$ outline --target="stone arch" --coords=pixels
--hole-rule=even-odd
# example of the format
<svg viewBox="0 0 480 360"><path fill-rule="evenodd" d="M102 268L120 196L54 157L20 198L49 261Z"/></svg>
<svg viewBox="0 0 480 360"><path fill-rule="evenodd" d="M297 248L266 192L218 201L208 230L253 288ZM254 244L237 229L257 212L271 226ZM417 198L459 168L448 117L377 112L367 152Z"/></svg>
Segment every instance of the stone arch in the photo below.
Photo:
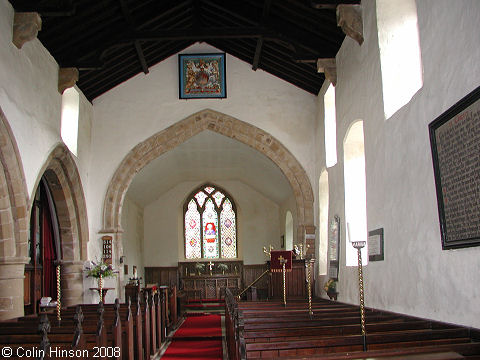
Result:
<svg viewBox="0 0 480 360"><path fill-rule="evenodd" d="M47 159L34 188L36 190L43 175L46 180L54 200L58 221L61 241L62 255L61 283L62 293L62 305L68 306L83 302L83 263L87 258L88 229L86 205L81 179L73 155L63 143L56 146L50 154Z"/></svg>
<svg viewBox="0 0 480 360"><path fill-rule="evenodd" d="M1 217L0 232L0 320L21 316L24 312L23 305L23 289L24 267L28 260L28 251L27 247L28 241L28 194L23 167L17 144L7 120L1 108L0 109L0 209Z"/></svg>
<svg viewBox="0 0 480 360"><path fill-rule="evenodd" d="M315 232L313 203L314 199L312 187L305 171L299 162L281 142L266 132L248 123L222 113L207 109L194 114L159 132L135 146L122 161L109 184L104 202L102 233L121 233L122 229L120 224L123 201L128 188L136 173L154 159L203 131L210 130L239 141L257 150L272 160L281 170L288 180L292 188L296 202L298 222L297 239L305 239L305 233L310 234ZM308 242L310 247L309 252L314 253L314 240Z"/></svg>

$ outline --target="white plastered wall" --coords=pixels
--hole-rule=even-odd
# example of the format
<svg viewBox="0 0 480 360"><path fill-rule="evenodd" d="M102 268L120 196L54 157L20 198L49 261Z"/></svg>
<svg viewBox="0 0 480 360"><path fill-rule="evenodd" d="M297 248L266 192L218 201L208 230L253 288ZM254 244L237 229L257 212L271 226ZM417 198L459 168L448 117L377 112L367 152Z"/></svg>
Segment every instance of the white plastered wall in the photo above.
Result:
<svg viewBox="0 0 480 360"><path fill-rule="evenodd" d="M210 181L226 190L232 197L237 209L237 232L238 258L246 264L257 264L265 262L262 248L271 244L278 249L280 245L280 225L278 221L279 206L275 203L241 181ZM144 208L145 237L144 242L144 263L146 267L152 266L177 266L178 261L186 261L184 256L183 223L183 205L189 193L205 182L186 181L177 185L159 198Z"/></svg>
<svg viewBox="0 0 480 360"><path fill-rule="evenodd" d="M345 267L345 234L343 180L343 141L350 125L358 119L364 120L367 187L367 211L368 231L383 227L385 232L385 261L371 263L364 269L366 306L472 326L480 328L480 312L478 308L480 272L480 248L442 251L430 145L428 133L428 124L480 84L480 48L478 44L480 2L473 0L448 1L444 0L425 0L417 2L424 77L424 86L410 102L385 122L383 112L381 78L375 16L375 0L362 1L365 42L360 46L350 38L346 38L337 56L338 79L336 88L338 164L329 169L330 197L329 219L338 213L342 220L342 235L340 280L338 289L340 302L358 303L357 267ZM318 170L323 164L317 163Z"/></svg>
<svg viewBox="0 0 480 360"><path fill-rule="evenodd" d="M52 150L62 141L60 133L61 105L61 96L58 90L58 65L38 39L25 43L20 50L12 42L12 35L14 11L8 0L0 0L0 105L11 128L20 153L25 175L28 193L31 199L37 189L34 188L42 174L40 172ZM80 96L79 126L78 143L78 157L74 157L76 162L83 185L87 183L89 166L91 161L91 131L93 116L92 106L79 90ZM87 199L89 194L84 193Z"/></svg>

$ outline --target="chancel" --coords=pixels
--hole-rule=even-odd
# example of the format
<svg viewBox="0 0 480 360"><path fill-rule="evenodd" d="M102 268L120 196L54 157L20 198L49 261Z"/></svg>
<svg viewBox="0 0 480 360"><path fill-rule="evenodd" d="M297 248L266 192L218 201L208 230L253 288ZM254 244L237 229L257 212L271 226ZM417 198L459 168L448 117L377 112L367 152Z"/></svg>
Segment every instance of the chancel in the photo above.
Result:
<svg viewBox="0 0 480 360"><path fill-rule="evenodd" d="M479 173L480 113L480 2L476 0L228 0L106 0L100 1L0 0L0 353L4 358L74 356L86 358L145 360L184 358L233 359L277 358L286 359L480 359L479 263L480 251L480 185Z"/></svg>

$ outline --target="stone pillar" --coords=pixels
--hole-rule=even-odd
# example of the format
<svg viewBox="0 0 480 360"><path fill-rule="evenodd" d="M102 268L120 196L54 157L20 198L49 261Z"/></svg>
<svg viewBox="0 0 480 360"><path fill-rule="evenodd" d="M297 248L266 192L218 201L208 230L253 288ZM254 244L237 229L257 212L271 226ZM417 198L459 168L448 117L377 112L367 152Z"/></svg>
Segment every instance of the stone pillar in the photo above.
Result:
<svg viewBox="0 0 480 360"><path fill-rule="evenodd" d="M0 263L0 320L5 320L23 316L24 314L24 276L26 260L24 259L10 259L4 260Z"/></svg>
<svg viewBox="0 0 480 360"><path fill-rule="evenodd" d="M83 303L83 261L72 261L66 260L62 261L61 268L61 299L62 307L66 306L70 306Z"/></svg>
<svg viewBox="0 0 480 360"><path fill-rule="evenodd" d="M42 22L39 14L35 12L16 12L14 16L13 31L13 36L12 41L18 49L21 49L23 45L27 42L32 40L36 38L38 33L41 29Z"/></svg>

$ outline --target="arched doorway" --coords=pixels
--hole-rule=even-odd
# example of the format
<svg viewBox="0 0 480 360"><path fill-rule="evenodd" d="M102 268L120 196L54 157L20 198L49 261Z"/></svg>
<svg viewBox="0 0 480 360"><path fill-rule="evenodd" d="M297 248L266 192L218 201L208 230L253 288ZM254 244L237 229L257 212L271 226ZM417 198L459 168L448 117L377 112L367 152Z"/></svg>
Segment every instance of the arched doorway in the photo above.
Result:
<svg viewBox="0 0 480 360"><path fill-rule="evenodd" d="M33 314L39 312L38 305L41 298L49 298L52 300L57 300L57 279L56 266L60 263L62 256L60 242L60 235L57 215L51 191L44 175L41 180L34 197L30 220L30 235L28 243L28 249L30 258L30 262L25 265L25 281L24 310L26 315Z"/></svg>
<svg viewBox="0 0 480 360"><path fill-rule="evenodd" d="M36 212L41 213L41 206L46 206L45 201L47 202L52 216L51 226L55 227L55 214L58 221L58 239L53 241L56 250L55 255L55 260L51 262L50 266L60 263L61 267L61 298L62 306L68 306L83 303L83 263L87 257L88 228L86 212L86 205L82 183L74 158L64 144L59 144L53 150L44 165L42 175L37 182L35 194L31 202L31 217L30 228L31 240L33 244L36 240L31 231L35 231L35 223L41 220L34 217ZM39 300L39 295L48 296L45 287L38 286L45 283L45 278L39 279L37 274L35 299ZM25 289L33 285L25 279ZM44 272L42 263L42 276L50 276ZM42 247L40 253L46 244L37 243Z"/></svg>

